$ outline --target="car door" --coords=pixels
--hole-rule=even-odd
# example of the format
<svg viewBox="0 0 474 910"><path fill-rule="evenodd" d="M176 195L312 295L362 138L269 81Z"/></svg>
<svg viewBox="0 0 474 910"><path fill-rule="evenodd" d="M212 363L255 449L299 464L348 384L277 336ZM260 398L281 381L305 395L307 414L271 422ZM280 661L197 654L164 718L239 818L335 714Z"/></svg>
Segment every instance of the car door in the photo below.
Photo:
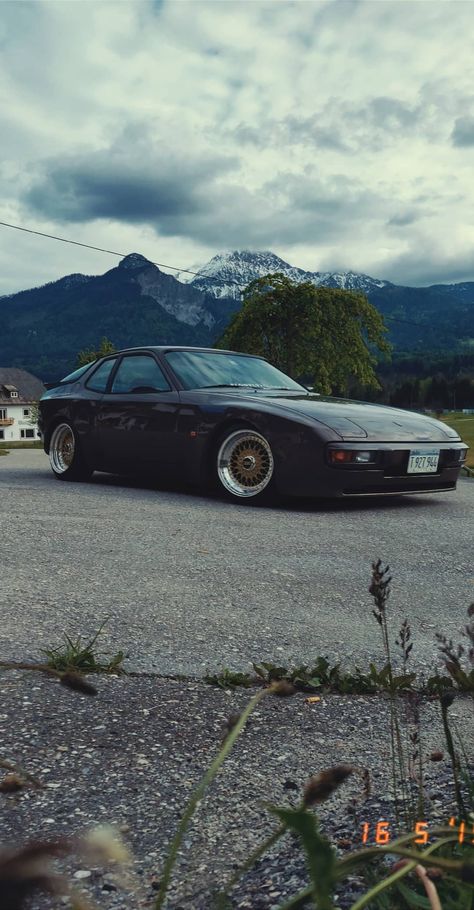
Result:
<svg viewBox="0 0 474 910"><path fill-rule="evenodd" d="M176 428L180 402L178 392L173 389L156 359L150 351L123 355L113 375L107 392L102 396L98 409L97 420L98 438L104 466L111 469L132 470L141 466L150 467L154 465L174 465L176 461Z"/></svg>

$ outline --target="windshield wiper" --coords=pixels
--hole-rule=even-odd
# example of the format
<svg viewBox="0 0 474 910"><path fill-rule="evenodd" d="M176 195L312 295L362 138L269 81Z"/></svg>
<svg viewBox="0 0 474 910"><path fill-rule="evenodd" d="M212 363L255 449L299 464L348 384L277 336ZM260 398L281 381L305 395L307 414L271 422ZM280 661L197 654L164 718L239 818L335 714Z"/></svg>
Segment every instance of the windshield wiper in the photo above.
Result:
<svg viewBox="0 0 474 910"><path fill-rule="evenodd" d="M198 387L202 389L223 388L264 388L261 386L249 383L242 384L236 383L222 383L220 384L209 385L202 387Z"/></svg>

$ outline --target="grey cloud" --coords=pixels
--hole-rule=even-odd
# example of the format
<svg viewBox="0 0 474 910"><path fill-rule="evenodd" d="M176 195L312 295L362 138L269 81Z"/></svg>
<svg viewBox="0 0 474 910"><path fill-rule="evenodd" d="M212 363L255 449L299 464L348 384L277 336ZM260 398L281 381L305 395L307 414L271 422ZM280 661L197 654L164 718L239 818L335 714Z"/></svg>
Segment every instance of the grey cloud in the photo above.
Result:
<svg viewBox="0 0 474 910"><path fill-rule="evenodd" d="M413 108L395 98L387 97L378 97L371 100L367 108L368 114L372 117L373 122L384 129L396 130L402 127L406 129L414 127L419 122L421 114L421 107L418 106Z"/></svg>
<svg viewBox="0 0 474 910"><path fill-rule="evenodd" d="M388 265L383 267L383 278L398 284L403 284L411 286L425 286L440 283L454 283L474 280L474 256L471 251L455 256L442 255L427 239L422 240L418 238L416 244L416 250L397 257Z"/></svg>
<svg viewBox="0 0 474 910"><path fill-rule="evenodd" d="M380 199L343 177L337 176L326 181L307 179L303 176L284 173L275 176L254 193L245 187L221 183L212 188L207 211L201 210L194 216L171 219L167 222L167 229L199 240L210 245L267 247L268 246L300 244L303 236L306 243L326 243L331 240L339 242L350 236L360 223L379 218Z"/></svg>
<svg viewBox="0 0 474 910"><path fill-rule="evenodd" d="M354 151L360 151L370 148L375 152L397 141L402 134L405 138L418 132L423 132L427 127L424 118L423 105L419 104L410 106L396 98L386 96L372 97L364 104L356 106L339 99L337 104L333 105L333 112L332 116L337 118L339 131L343 134L348 145Z"/></svg>
<svg viewBox="0 0 474 910"><path fill-rule="evenodd" d="M404 227L408 225L412 224L418 220L419 216L418 214L412 211L405 212L401 212L391 217L387 223L388 227Z"/></svg>
<svg viewBox="0 0 474 910"><path fill-rule="evenodd" d="M158 217L198 210L197 202L193 197L193 188L177 178L172 179L168 176L158 177L143 173L130 167L89 166L85 163L79 162L70 168L59 166L46 175L41 182L26 193L25 202L30 208L38 213L64 221L86 221L98 218L110 218L132 222L144 222Z"/></svg>
<svg viewBox="0 0 474 910"><path fill-rule="evenodd" d="M287 132L289 142L297 144L305 144L314 145L318 147L341 151L350 151L349 147L344 141L341 134L341 128L335 124L331 124L327 122L327 118L320 118L317 114L309 118L299 118L293 115L289 115L284 121L284 127Z"/></svg>
<svg viewBox="0 0 474 910"><path fill-rule="evenodd" d="M102 218L113 219L130 223L155 223L197 212L206 206L204 189L213 183L216 177L236 167L239 160L234 156L225 157L217 155L188 157L164 147L146 147L146 135L127 127L116 145L109 151L101 151L91 155L78 155L45 162L42 172L23 195L23 201L30 210L47 217L64 221L81 222Z"/></svg>
<svg viewBox="0 0 474 910"><path fill-rule="evenodd" d="M258 126L243 123L230 135L239 142L259 147L291 145L311 146L350 154L367 148L380 149L404 135L428 128L422 103L411 106L396 98L385 96L372 98L362 105L354 105L338 97L331 98L309 118L292 114L278 120L263 116Z"/></svg>
<svg viewBox="0 0 474 910"><path fill-rule="evenodd" d="M474 146L474 117L470 116L457 118L451 135L452 144L457 147L467 147Z"/></svg>
<svg viewBox="0 0 474 910"><path fill-rule="evenodd" d="M280 194L287 202L289 210L293 208L303 211L307 211L317 216L330 217L333 221L342 216L346 217L350 216L354 219L362 218L375 212L380 202L380 198L375 194L361 185L358 181L350 179L342 174L335 174L325 180L315 179L293 174L281 173L267 183L265 190L273 194Z"/></svg>
<svg viewBox="0 0 474 910"><path fill-rule="evenodd" d="M344 142L339 129L334 126L325 126L317 115L307 118L290 115L281 120L271 119L262 119L257 127L241 123L230 135L234 140L245 145L253 145L258 148L263 148L272 146L295 145L309 146L346 152L350 152L350 147Z"/></svg>
<svg viewBox="0 0 474 910"><path fill-rule="evenodd" d="M97 219L106 219L127 224L148 224L162 237L180 236L212 246L239 246L301 243L302 236L309 242L325 242L345 238L364 220L368 222L379 221L384 205L378 196L341 174L322 180L310 171L298 174L284 172L277 174L255 190L247 189L244 176L239 183L234 173L239 163L237 157L212 155L189 158L149 143L147 129L140 130L136 125L126 129L111 149L90 155L77 155L46 162L28 190L23 195L24 204L37 215L64 222L85 222Z"/></svg>

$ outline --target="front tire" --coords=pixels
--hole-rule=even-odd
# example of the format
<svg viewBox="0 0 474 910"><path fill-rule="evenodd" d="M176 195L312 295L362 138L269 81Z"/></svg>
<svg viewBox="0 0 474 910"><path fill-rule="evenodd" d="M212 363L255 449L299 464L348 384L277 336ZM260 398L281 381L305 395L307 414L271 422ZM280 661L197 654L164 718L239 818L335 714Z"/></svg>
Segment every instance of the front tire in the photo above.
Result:
<svg viewBox="0 0 474 910"><path fill-rule="evenodd" d="M226 496L236 500L268 500L273 492L274 470L274 459L269 442L263 435L250 428L235 428L227 433L220 439L216 449L215 464L216 478L220 489Z"/></svg>
<svg viewBox="0 0 474 910"><path fill-rule="evenodd" d="M54 428L49 445L49 459L52 470L58 480L73 480L78 481L88 479L93 473L82 457L76 434L73 427L68 422L63 422Z"/></svg>

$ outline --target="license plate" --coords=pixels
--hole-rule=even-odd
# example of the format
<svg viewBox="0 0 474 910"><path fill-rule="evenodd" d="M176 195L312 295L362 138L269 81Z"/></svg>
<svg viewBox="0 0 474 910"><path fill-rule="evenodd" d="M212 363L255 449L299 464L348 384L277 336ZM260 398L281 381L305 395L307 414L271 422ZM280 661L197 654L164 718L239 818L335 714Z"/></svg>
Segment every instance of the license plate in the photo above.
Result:
<svg viewBox="0 0 474 910"><path fill-rule="evenodd" d="M420 450L416 449L410 451L408 463L407 473L436 473L438 469L438 466L440 451L439 449Z"/></svg>

